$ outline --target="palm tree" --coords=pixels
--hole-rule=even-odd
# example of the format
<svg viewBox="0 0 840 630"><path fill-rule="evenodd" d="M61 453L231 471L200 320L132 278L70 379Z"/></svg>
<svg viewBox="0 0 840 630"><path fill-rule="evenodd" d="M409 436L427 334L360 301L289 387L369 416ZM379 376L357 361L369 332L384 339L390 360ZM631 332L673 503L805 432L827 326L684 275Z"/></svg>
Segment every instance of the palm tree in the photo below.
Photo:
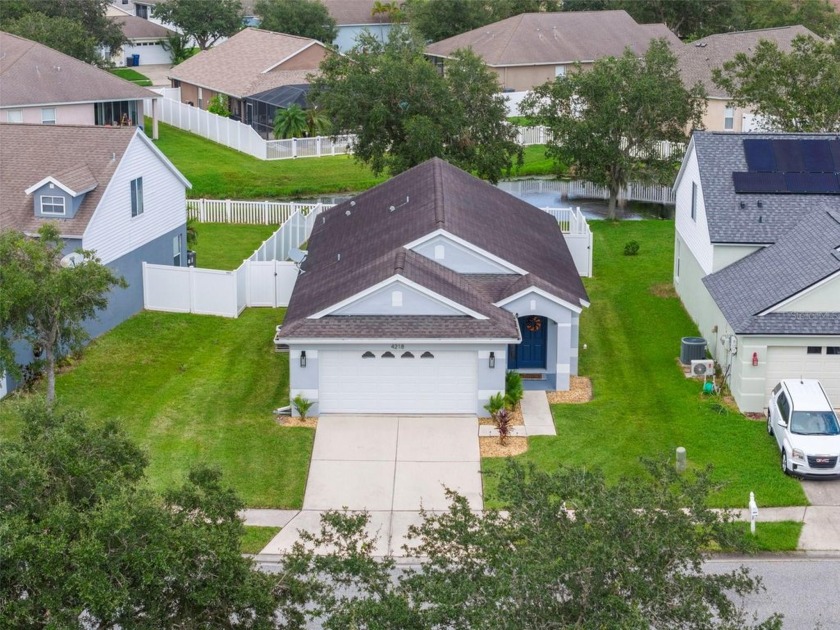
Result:
<svg viewBox="0 0 840 630"><path fill-rule="evenodd" d="M329 134L332 128L332 124L328 115L321 109L317 107L311 107L306 110L306 123L308 135L313 136L323 136Z"/></svg>
<svg viewBox="0 0 840 630"><path fill-rule="evenodd" d="M274 136L278 139L282 139L302 137L307 132L307 116L299 105L294 104L285 109L278 109L275 116L274 123Z"/></svg>

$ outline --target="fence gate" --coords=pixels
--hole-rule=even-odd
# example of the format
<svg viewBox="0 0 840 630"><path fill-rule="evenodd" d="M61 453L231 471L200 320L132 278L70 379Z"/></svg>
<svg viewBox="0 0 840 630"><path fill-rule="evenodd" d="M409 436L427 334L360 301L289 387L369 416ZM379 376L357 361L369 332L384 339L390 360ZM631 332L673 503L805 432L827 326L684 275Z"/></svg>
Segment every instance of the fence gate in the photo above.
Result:
<svg viewBox="0 0 840 630"><path fill-rule="evenodd" d="M269 261L249 261L246 267L248 275L247 281L248 293L247 302L249 306L257 306L274 307L278 306L277 299L275 261L271 260Z"/></svg>

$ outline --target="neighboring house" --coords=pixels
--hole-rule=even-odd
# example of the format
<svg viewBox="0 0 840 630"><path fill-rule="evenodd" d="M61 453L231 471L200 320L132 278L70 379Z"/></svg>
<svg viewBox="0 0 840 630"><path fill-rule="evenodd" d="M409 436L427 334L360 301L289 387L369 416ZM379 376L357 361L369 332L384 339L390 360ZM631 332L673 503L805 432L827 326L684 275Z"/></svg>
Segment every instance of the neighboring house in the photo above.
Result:
<svg viewBox="0 0 840 630"><path fill-rule="evenodd" d="M572 70L573 65L579 61L585 69L598 59L610 56L620 56L627 47L640 57L644 54L653 39L664 38L675 50L683 45L664 24L638 24L623 10L520 14L429 45L425 53L442 67L457 49L470 48L497 74L502 88L507 91L525 91Z"/></svg>
<svg viewBox="0 0 840 630"><path fill-rule="evenodd" d="M366 31L371 33L381 41L386 42L392 26L389 15L381 12L374 14L374 10L378 3L374 0L321 0L337 23L338 33L332 45L342 52L346 52L356 44L361 33ZM386 1L378 4L390 4Z"/></svg>
<svg viewBox="0 0 840 630"><path fill-rule="evenodd" d="M782 378L820 378L835 405L840 405L840 162L840 142L834 134L751 134L694 132L676 182L676 229L673 285L729 381L732 394L743 412L760 412L766 406L771 388Z"/></svg>
<svg viewBox="0 0 840 630"><path fill-rule="evenodd" d="M323 213L316 222L277 342L289 344L291 397L301 395L318 403L314 413L391 413L486 414L483 408L492 395L505 389L505 372L510 369L526 374L529 389L569 389L570 375L577 374L579 314L590 302L557 222L548 214L435 157Z"/></svg>
<svg viewBox="0 0 840 630"><path fill-rule="evenodd" d="M272 127L277 106L260 108L259 102L272 104L255 96L281 87L309 85L307 76L317 72L320 63L329 52L328 48L316 40L252 28L246 28L224 42L199 53L170 70L169 76L173 87L181 87L181 101L206 110L211 99L219 93L227 98L229 109L234 117L262 132Z"/></svg>
<svg viewBox="0 0 840 630"><path fill-rule="evenodd" d="M110 19L120 24L122 31L128 42L114 56L112 60L116 66L136 65L171 65L171 53L163 46L166 41L177 33L159 24L128 14L111 17ZM137 55L138 64L128 62L128 58Z"/></svg>
<svg viewBox="0 0 840 630"><path fill-rule="evenodd" d="M788 52L792 49L792 40L799 35L817 37L814 33L802 26L787 26L775 28L716 34L683 45L676 51L681 75L686 86L690 87L699 82L704 86L707 92L707 106L703 120L703 127L710 131L730 131L737 132L758 130L761 122L753 115L752 110L739 108L730 104L729 95L715 85L712 79L712 71L741 53L751 56L760 40L767 40L773 42L783 51Z"/></svg>
<svg viewBox="0 0 840 630"><path fill-rule="evenodd" d="M157 113L155 105L160 95L131 83L103 70L35 42L0 31L0 122L57 125L143 126L144 115L153 118L153 136L157 138ZM144 112L144 99L151 99L152 112Z"/></svg>
<svg viewBox="0 0 840 630"><path fill-rule="evenodd" d="M142 262L186 266L186 189L191 185L140 129L72 126L12 125L0 122L0 228L18 230L33 236L42 224L49 221L56 223L65 242L66 254L80 248L94 250L100 260L126 279L128 289L114 289L110 295L108 308L85 327L93 337L106 331L143 309ZM31 348L19 348L18 361L24 365L32 360Z"/></svg>

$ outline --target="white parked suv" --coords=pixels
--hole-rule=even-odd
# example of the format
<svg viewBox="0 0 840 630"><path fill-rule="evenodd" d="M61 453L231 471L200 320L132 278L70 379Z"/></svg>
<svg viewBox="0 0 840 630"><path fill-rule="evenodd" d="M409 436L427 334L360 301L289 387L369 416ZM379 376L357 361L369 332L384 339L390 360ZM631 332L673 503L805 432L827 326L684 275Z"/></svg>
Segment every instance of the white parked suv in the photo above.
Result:
<svg viewBox="0 0 840 630"><path fill-rule="evenodd" d="M784 473L806 477L819 477L840 476L840 422L819 381L811 379L791 379L780 382L773 390L768 405L767 431L775 437L781 453L781 466Z"/></svg>

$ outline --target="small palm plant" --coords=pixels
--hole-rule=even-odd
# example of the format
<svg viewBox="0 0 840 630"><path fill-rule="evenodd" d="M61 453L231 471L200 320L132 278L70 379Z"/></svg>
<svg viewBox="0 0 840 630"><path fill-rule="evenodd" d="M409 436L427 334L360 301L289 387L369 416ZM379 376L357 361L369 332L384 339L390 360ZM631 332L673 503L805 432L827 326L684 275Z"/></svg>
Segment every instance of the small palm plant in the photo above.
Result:
<svg viewBox="0 0 840 630"><path fill-rule="evenodd" d="M276 139L281 139L296 138L304 136L307 131L307 118L303 109L298 104L294 104L285 109L278 109L275 116L274 125L274 135Z"/></svg>
<svg viewBox="0 0 840 630"><path fill-rule="evenodd" d="M497 411L493 418L499 433L499 443L504 446L510 431L511 413L504 407Z"/></svg>
<svg viewBox="0 0 840 630"><path fill-rule="evenodd" d="M505 405L509 411L514 411L524 395L524 389L521 375L517 372L507 371L505 381Z"/></svg>
<svg viewBox="0 0 840 630"><path fill-rule="evenodd" d="M297 411L302 422L306 420L309 411L315 402L305 398L299 394L293 400L294 407Z"/></svg>
<svg viewBox="0 0 840 630"><path fill-rule="evenodd" d="M332 128L332 124L328 114L317 106L308 108L305 112L307 129L309 136L323 136L329 134Z"/></svg>

